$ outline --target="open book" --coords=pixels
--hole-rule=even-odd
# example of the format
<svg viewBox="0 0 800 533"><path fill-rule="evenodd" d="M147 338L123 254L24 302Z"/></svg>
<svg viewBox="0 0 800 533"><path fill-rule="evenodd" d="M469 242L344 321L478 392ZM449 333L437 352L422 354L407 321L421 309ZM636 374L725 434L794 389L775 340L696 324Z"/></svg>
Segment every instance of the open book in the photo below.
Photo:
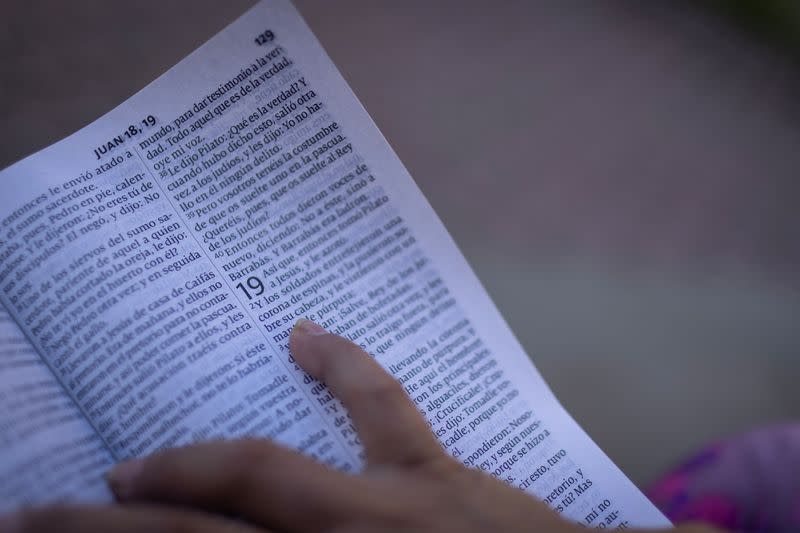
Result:
<svg viewBox="0 0 800 533"><path fill-rule="evenodd" d="M296 366L287 347L289 331L298 318L307 317L363 346L401 382L449 453L470 467L481 469L539 497L568 518L590 527L664 526L670 524L596 446L562 408L519 345L428 203L294 8L287 1L264 1L161 77L102 118L65 139L3 170L0 200L0 298L5 307L0 324L0 511L58 501L108 501L102 475L115 461L201 440L255 435L276 440L343 471L359 471L365 457L342 404Z"/></svg>

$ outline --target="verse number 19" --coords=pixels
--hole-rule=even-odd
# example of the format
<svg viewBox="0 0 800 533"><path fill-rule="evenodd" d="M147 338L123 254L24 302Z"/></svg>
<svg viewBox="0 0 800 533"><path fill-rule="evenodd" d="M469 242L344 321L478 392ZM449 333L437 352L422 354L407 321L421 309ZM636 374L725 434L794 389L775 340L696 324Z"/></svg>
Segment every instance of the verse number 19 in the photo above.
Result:
<svg viewBox="0 0 800 533"><path fill-rule="evenodd" d="M241 283L241 282L236 285L236 288L241 289L244 293L246 297L250 300L254 297L257 297L264 293L265 288L262 281L258 277L250 276L245 280L245 284Z"/></svg>

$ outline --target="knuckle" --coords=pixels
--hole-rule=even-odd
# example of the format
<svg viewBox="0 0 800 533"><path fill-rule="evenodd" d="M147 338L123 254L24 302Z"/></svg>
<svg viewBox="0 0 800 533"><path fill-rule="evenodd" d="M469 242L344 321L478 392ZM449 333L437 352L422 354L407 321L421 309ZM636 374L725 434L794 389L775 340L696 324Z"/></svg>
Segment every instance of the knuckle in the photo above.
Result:
<svg viewBox="0 0 800 533"><path fill-rule="evenodd" d="M406 400L405 392L399 382L387 375L379 375L374 379L360 384L356 392L364 399L380 404L392 404Z"/></svg>
<svg viewBox="0 0 800 533"><path fill-rule="evenodd" d="M442 455L423 464L423 467L426 475L435 480L441 482L457 482L463 479L470 480L477 471L467 468L463 465L448 455L443 453Z"/></svg>
<svg viewBox="0 0 800 533"><path fill-rule="evenodd" d="M254 439L245 439L237 444L236 448L232 451L232 455L229 462L229 477L231 485L240 486L249 483L255 472L259 467L267 462L267 452L264 443Z"/></svg>
<svg viewBox="0 0 800 533"><path fill-rule="evenodd" d="M225 496L231 505L234 505L252 494L259 494L260 477L259 473L270 460L270 446L266 441L250 438L238 440L231 451L232 455L227 466L228 470L227 481L219 489L221 494Z"/></svg>

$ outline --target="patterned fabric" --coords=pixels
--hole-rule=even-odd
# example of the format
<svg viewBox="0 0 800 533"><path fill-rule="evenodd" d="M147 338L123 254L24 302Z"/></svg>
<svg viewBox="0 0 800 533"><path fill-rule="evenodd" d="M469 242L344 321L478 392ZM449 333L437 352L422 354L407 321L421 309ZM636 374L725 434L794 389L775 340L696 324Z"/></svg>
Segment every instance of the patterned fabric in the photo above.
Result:
<svg viewBox="0 0 800 533"><path fill-rule="evenodd" d="M701 521L730 531L775 533L800 532L800 423L764 429L736 438L714 444L685 462L680 468L661 479L646 492L653 502L676 524L689 521Z"/></svg>

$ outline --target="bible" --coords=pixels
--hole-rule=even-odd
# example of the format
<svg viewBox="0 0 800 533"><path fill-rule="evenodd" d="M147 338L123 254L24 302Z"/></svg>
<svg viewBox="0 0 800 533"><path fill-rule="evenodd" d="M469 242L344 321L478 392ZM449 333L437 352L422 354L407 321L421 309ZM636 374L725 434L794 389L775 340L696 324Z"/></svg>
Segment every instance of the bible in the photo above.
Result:
<svg viewBox="0 0 800 533"><path fill-rule="evenodd" d="M344 409L323 385L301 371L288 349L289 331L304 316L359 344L399 380L447 452L469 467L480 469L538 497L567 518L595 528L658 527L670 524L592 441L561 406L515 338L429 204L293 6L285 0L264 0L151 84L90 125L3 170L0 203L0 457L0 511L56 502L102 502L112 500L102 476L115 462L198 441L249 436L273 439L337 469L357 473L364 463L363 449Z"/></svg>

